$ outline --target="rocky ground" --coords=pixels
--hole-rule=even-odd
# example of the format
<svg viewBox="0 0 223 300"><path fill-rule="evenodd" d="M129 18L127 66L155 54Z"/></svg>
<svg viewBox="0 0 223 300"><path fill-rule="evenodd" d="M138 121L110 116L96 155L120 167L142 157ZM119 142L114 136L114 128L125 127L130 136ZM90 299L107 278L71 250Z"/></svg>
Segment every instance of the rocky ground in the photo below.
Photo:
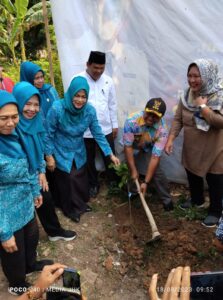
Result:
<svg viewBox="0 0 223 300"><path fill-rule="evenodd" d="M192 210L185 213L176 207L173 212L164 212L161 204L155 196L151 194L147 195L148 202L162 237L161 241L154 244L147 243L151 238L151 230L144 211L138 198L132 199L130 207L126 192L110 190L110 195L103 183L98 197L91 202L94 211L83 215L79 224L74 223L63 216L58 209L58 215L65 228L74 229L78 235L76 240L69 242L58 241L50 242L40 226L41 237L38 248L39 258L49 258L80 270L82 290L89 300L144 300L148 300L147 291L152 274L159 271L159 285L163 286L170 269L179 265L190 265L193 271L218 270L223 269L223 258L212 245L212 241L214 234L214 229L207 229L200 224L200 220L204 217L206 210L199 212ZM182 186L172 184L171 191L175 205L180 197L182 201L187 195L187 189ZM9 300L17 298L7 294L7 283L1 271L0 273L0 299ZM35 280L34 276L31 281Z"/></svg>

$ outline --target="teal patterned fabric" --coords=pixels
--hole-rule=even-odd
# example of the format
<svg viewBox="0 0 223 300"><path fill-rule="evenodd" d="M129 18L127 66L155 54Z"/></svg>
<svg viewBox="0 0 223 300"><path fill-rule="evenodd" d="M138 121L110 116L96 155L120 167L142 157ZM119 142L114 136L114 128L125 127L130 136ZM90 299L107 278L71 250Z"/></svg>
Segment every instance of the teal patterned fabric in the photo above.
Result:
<svg viewBox="0 0 223 300"><path fill-rule="evenodd" d="M11 238L14 232L20 229L26 225L34 216L34 200L40 193L38 182L38 178L35 176L30 177L28 170L28 163L27 159L23 158L19 159L11 158L5 155L0 154L0 241L5 241Z"/></svg>
<svg viewBox="0 0 223 300"><path fill-rule="evenodd" d="M71 118L71 123L66 126L63 125L61 121L65 109L63 105L63 100L59 100L54 102L51 108L48 113L47 117L46 128L47 132L45 154L48 155L53 155L56 161L56 164L59 169L65 172L70 173L72 166L74 160L78 170L86 163L86 151L83 136L85 131L89 127L92 134L98 144L106 156L112 153L111 149L105 137L102 132L101 128L98 123L95 108L88 103L84 106L85 108L81 113L81 118L79 121Z"/></svg>

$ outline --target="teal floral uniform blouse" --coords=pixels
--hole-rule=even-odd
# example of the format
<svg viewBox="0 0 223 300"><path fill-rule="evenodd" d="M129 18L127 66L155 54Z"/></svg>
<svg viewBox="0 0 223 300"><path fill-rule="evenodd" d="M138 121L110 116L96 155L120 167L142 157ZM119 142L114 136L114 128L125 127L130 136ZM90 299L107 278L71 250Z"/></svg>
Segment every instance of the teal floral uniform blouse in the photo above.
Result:
<svg viewBox="0 0 223 300"><path fill-rule="evenodd" d="M34 198L40 195L40 187L38 183L38 178L35 176L31 176L28 171L28 162L26 158L12 158L2 154L0 154L0 240L1 242L9 240L13 236L14 232L24 227L27 223L33 219L34 215Z"/></svg>
<svg viewBox="0 0 223 300"><path fill-rule="evenodd" d="M61 119L64 114L64 108L62 104L62 100L58 100L54 102L47 115L46 124L46 131L47 129L45 152L46 155L53 155L56 161L56 165L58 169L65 172L70 173L74 161L78 170L86 163L86 152L83 135L87 128L89 128L93 136L100 147L104 153L105 156L112 154L111 148L110 147L102 132L101 128L97 121L96 111L94 107L87 103L84 110L80 115L80 117L77 117L75 123L71 122L65 126L61 123Z"/></svg>

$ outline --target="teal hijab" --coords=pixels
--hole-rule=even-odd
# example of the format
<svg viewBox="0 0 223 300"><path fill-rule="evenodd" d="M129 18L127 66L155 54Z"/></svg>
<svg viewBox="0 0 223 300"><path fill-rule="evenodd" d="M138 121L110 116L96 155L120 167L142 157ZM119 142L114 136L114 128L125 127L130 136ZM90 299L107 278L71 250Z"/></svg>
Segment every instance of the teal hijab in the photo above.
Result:
<svg viewBox="0 0 223 300"><path fill-rule="evenodd" d="M41 67L34 63L33 62L25 61L20 66L20 81L26 81L34 85L34 79L36 75L38 72L42 72L44 76L44 72ZM38 89L40 94L41 100L41 107L45 117L49 109L49 106L48 99L55 100L50 98L52 98L52 94L50 91L52 85L44 83L42 87L43 88Z"/></svg>
<svg viewBox="0 0 223 300"><path fill-rule="evenodd" d="M19 142L19 138L15 130L10 134L8 135L0 134L0 150L1 154L3 154L12 158L25 158L26 156ZM0 90L0 109L2 109L5 105L10 104L14 104L18 107L17 101L16 100L14 96L10 93L6 91L2 90Z"/></svg>
<svg viewBox="0 0 223 300"><path fill-rule="evenodd" d="M83 108L77 109L73 104L73 98L80 90L84 90L86 94L87 99L88 99L89 93L89 86L87 81L84 77L78 76L73 78L67 91L64 95L64 99L62 99L62 104L64 108L64 112L61 119L61 123L65 126L69 124L72 125L79 123L86 108L86 104L81 107Z"/></svg>
<svg viewBox="0 0 223 300"><path fill-rule="evenodd" d="M24 107L28 101L32 96L37 95L39 99L41 107L41 99L38 90L31 84L27 82L21 82L16 84L13 90L13 94L17 100L20 119L19 123L16 129L20 139L28 158L29 164L29 169L31 174L37 171L42 161L43 157L43 152L44 148L43 141L43 136L44 130L42 117L40 113L37 113L33 119L28 119L23 116L23 111Z"/></svg>
<svg viewBox="0 0 223 300"><path fill-rule="evenodd" d="M42 72L44 76L44 73L40 66L32 62L26 61L20 65L20 81L26 81L34 85L34 79L35 77L38 72Z"/></svg>

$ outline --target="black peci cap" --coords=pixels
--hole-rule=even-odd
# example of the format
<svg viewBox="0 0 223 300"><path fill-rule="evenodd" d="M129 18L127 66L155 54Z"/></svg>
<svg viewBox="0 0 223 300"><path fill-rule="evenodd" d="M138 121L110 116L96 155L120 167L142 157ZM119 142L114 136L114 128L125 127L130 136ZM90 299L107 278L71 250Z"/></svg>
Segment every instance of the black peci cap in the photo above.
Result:
<svg viewBox="0 0 223 300"><path fill-rule="evenodd" d="M106 62L106 57L105 53L97 51L91 51L89 56L88 63L105 64Z"/></svg>

